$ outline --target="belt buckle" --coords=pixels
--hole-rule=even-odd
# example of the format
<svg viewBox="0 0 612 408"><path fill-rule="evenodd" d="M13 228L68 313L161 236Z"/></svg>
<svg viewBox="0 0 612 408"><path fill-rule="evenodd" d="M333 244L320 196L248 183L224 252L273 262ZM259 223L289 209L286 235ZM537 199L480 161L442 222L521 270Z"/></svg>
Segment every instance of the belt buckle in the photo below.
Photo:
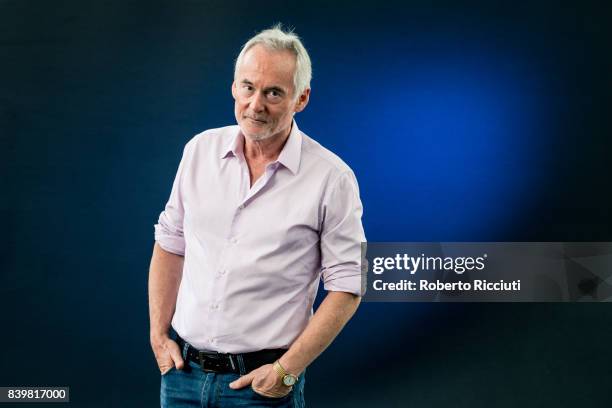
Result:
<svg viewBox="0 0 612 408"><path fill-rule="evenodd" d="M219 372L221 368L220 358L210 353L204 353L203 351L199 351L200 364L203 371L208 372Z"/></svg>
<svg viewBox="0 0 612 408"><path fill-rule="evenodd" d="M236 365L233 359L231 354L217 353L204 353L203 351L199 351L199 355L200 363L202 370L206 372L223 372L227 371L227 364L222 364L225 363L224 357L228 357L232 370L236 371Z"/></svg>

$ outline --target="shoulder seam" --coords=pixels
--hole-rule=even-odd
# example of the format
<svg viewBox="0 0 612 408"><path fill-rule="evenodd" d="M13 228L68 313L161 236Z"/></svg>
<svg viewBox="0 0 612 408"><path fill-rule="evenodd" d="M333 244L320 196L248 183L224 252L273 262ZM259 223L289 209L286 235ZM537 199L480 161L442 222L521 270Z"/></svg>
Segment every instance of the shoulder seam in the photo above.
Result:
<svg viewBox="0 0 612 408"><path fill-rule="evenodd" d="M303 152L306 152L314 155L323 160L329 164L342 173L348 172L352 171L348 165L338 156L335 153L319 144L320 147L336 157L336 158L339 163L329 158L324 155L317 152L308 146L304 146ZM303 136L308 137L313 143L319 143L312 139L311 139L306 135L302 132Z"/></svg>

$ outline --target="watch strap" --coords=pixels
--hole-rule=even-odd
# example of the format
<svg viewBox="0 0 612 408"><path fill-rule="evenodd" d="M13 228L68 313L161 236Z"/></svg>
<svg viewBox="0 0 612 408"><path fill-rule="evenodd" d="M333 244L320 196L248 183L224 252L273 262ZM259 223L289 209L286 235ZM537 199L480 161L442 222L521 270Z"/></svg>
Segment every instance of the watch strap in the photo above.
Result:
<svg viewBox="0 0 612 408"><path fill-rule="evenodd" d="M298 376L288 373L286 371L281 365L279 360L276 360L273 365L273 368L279 376L281 380L284 384L284 379L287 375L288 376L294 377L297 382Z"/></svg>

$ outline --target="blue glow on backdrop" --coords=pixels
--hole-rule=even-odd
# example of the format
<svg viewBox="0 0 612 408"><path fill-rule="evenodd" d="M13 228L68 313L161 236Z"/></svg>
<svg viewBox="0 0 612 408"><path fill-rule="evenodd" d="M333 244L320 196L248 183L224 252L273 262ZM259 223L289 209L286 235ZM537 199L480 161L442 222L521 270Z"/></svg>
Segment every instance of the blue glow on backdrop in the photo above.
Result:
<svg viewBox="0 0 612 408"><path fill-rule="evenodd" d="M393 43L386 48L378 47L374 55L365 61L361 56L345 56L330 69L336 75L314 79L310 107L296 118L303 130L340 155L357 173L364 205L364 224L369 241L499 241L540 199L540 184L549 172L546 148L551 142L549 132L544 131L548 96L541 91L546 82L538 68L507 51L478 47L459 55L450 42L447 49L437 46L435 53L392 56ZM408 307L387 304L363 309L359 313L372 332L395 333L399 348L403 339L414 337L415 331L427 337L434 328L425 322L440 311L438 304L412 304ZM347 343L346 356L369 346L375 347L379 339L373 336L360 339L359 344ZM457 312L465 306L453 306Z"/></svg>
<svg viewBox="0 0 612 408"><path fill-rule="evenodd" d="M347 70L342 76L341 84L314 82L311 111L304 114L309 119L303 127L341 156L356 170L364 203L366 234L370 241L409 241L494 240L539 198L535 184L545 172L540 147L549 143L545 133L536 135L538 117L543 117L542 98L537 95L536 78L516 72L521 63L499 54L487 53L447 56L443 49L436 55L416 55L399 57L387 66L358 64L360 60L343 58L343 66L355 65L359 71ZM377 49L381 56L391 50Z"/></svg>

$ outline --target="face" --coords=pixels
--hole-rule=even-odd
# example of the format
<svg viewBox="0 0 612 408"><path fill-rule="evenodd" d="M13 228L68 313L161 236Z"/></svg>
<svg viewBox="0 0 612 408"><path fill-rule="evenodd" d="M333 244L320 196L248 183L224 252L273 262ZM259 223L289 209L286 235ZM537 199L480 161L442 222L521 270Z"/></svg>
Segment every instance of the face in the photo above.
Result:
<svg viewBox="0 0 612 408"><path fill-rule="evenodd" d="M293 77L295 70L295 56L289 51L282 51L268 50L262 45L255 45L246 52L236 74L236 78L232 85L232 92L235 102L235 113L236 119L244 135L254 141L264 140L276 136L281 137L287 135L290 130L294 113L299 112L304 109L308 101L310 89L306 90L296 98Z"/></svg>

